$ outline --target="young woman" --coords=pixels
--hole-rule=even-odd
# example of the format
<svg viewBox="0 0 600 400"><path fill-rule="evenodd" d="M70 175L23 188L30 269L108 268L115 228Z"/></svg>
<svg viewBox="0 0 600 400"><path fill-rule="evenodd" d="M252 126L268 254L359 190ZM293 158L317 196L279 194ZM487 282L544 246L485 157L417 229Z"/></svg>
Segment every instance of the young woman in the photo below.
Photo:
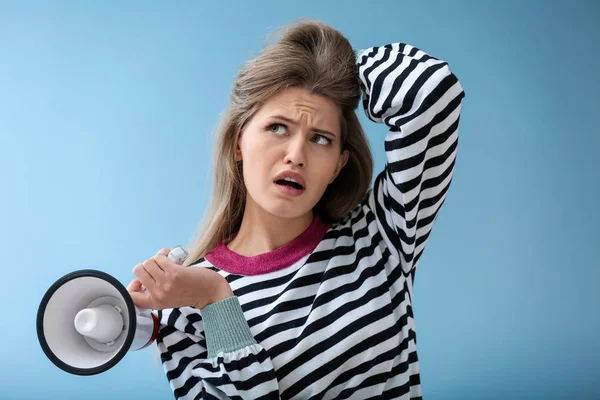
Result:
<svg viewBox="0 0 600 400"><path fill-rule="evenodd" d="M317 21L303 21L289 26L277 41L241 69L232 90L231 103L218 131L214 160L214 187L206 219L184 265L193 268L182 268L167 260L168 248L134 268L136 279L128 286L136 305L159 310L161 327L157 341L168 380L177 399L241 398L245 399L372 398L417 399L421 394L411 296L414 274L433 223L447 193L455 162L460 105L465 92L447 64L412 46L398 43L368 49L356 55L348 41L337 31ZM386 164L371 189L372 162L367 141L355 113L362 92L364 110L370 119L388 126L385 138ZM148 292L139 292L143 283Z"/></svg>

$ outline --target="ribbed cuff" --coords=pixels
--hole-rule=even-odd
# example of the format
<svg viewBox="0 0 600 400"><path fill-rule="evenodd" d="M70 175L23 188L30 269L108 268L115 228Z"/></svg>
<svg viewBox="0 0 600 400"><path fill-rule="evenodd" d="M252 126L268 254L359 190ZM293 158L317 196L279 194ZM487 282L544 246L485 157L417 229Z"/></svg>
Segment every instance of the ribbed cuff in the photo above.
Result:
<svg viewBox="0 0 600 400"><path fill-rule="evenodd" d="M201 311L207 346L208 358L214 358L221 352L229 352L241 349L245 347L256 343L244 315L238 299L235 295L208 305L201 309Z"/></svg>

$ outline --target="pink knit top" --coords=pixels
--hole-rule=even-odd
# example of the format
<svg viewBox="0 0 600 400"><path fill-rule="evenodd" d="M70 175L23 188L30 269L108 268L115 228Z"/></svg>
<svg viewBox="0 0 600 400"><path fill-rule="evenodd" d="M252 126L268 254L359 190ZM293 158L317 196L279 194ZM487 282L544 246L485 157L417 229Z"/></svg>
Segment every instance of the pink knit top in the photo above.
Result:
<svg viewBox="0 0 600 400"><path fill-rule="evenodd" d="M293 264L311 252L321 241L331 225L321 221L315 214L311 225L302 233L291 241L275 250L249 257L238 254L230 250L223 241L233 237L235 233L219 241L215 249L209 252L205 255L205 259L218 268L229 273L243 275L257 275L277 271L287 267Z"/></svg>

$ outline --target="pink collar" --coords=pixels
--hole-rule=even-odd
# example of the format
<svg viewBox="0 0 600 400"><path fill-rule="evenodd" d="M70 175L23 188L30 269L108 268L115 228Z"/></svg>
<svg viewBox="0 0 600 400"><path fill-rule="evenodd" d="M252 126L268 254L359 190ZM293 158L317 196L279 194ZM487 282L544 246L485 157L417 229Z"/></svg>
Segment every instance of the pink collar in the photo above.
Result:
<svg viewBox="0 0 600 400"><path fill-rule="evenodd" d="M331 225L323 223L315 214L311 225L302 233L294 239L286 244L272 251L249 257L238 254L232 251L223 243L223 239L220 239L215 249L209 252L205 255L205 259L218 268L229 273L243 275L257 275L277 271L290 266L311 252L321 241Z"/></svg>

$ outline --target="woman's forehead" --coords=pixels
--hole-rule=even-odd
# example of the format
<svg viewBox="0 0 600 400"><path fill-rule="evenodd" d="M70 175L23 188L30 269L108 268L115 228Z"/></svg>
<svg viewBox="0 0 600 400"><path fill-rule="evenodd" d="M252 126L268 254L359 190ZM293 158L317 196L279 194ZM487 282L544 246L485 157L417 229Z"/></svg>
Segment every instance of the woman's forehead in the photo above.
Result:
<svg viewBox="0 0 600 400"><path fill-rule="evenodd" d="M282 116L297 121L303 119L308 119L316 123L337 124L339 121L339 109L333 101L324 96L313 94L302 88L289 88L273 96L264 104L259 113L262 117L269 117Z"/></svg>

